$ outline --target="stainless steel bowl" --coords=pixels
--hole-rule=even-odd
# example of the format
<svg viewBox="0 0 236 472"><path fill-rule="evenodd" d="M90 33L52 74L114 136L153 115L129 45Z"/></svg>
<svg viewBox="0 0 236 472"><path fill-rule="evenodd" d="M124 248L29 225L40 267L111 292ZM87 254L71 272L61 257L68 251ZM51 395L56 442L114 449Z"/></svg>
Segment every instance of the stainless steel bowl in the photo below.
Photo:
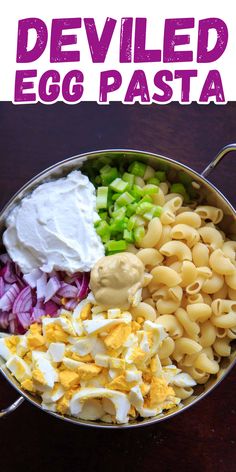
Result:
<svg viewBox="0 0 236 472"><path fill-rule="evenodd" d="M225 216L219 226L231 237L236 238L236 211L220 191L206 179L210 173L227 154L232 151L236 151L236 144L230 144L221 149L217 155L200 175L195 171L188 167L162 155L141 151L121 149L96 151L78 155L65 160L47 169L35 177L24 186L17 193L4 208L0 214L0 232L3 233L5 219L7 214L15 204L16 204L42 182L61 177L74 169L82 168L87 162L97 160L102 157L107 156L114 160L124 160L129 162L135 159L141 160L156 168L159 162L168 162L173 179L175 174L180 170L191 176L192 179L200 185L200 195L203 202L216 206L223 210ZM174 408L162 414L152 418L139 420L135 420L125 425L110 425L106 423L98 422L86 421L67 416L63 416L53 412L47 412L56 417L75 424L103 428L113 428L111 429L137 427L157 423L173 416L185 410L203 398L218 385L236 363L236 345L233 345L231 354L228 358L224 358L221 363L219 373L215 376L211 376L208 382L204 385L198 385L195 389L193 396L183 401L183 406ZM0 369L3 375L21 396L14 403L4 410L0 411L0 418L15 410L25 399L42 410L40 399L22 390L19 384L11 375L5 366L4 360L0 356Z"/></svg>

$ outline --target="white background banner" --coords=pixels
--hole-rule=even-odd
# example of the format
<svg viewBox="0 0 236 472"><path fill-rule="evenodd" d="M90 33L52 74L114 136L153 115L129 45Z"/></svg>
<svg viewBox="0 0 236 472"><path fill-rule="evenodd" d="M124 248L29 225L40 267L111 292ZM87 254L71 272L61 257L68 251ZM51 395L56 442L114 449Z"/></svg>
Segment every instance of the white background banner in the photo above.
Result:
<svg viewBox="0 0 236 472"><path fill-rule="evenodd" d="M135 0L112 2L107 0L78 2L74 0L33 2L29 0L14 1L10 0L4 5L0 33L0 100L17 103L35 103L39 101L50 104L60 100L73 104L82 101L94 101L104 104L115 101L131 104L136 101L144 104L153 103L164 104L174 100L186 104L196 101L205 105L211 101L221 104L236 100L235 74L236 42L236 17L233 12L233 2L225 2L212 0L196 2L169 0L168 2L140 1ZM199 41L203 38L199 34L199 21L209 18L219 18L225 25L228 32L228 40L224 51L216 61L203 63L196 60L199 55ZM18 22L27 18L36 18L41 19L48 37L42 34L42 30L30 28L27 38L27 52L33 49L37 41L42 47L42 54L36 60L29 62L18 62L23 58L23 45L19 45ZM177 53L185 51L192 52L192 60L171 62L163 59L165 52L163 46L166 40L165 19L193 19L178 25L175 34L178 39L168 45ZM87 29L91 31L90 19L85 27L85 17L94 19L101 53L104 57L104 62L93 62L92 57L96 59L93 43L89 42ZM56 37L54 28L52 36L52 19L81 18L81 26L65 29ZM219 29L209 28L207 51L212 50L218 41L221 48L224 32L219 23ZM153 62L142 61L140 53L141 42L145 50L160 50L160 61L154 58ZM110 37L110 43L99 43L107 18L112 18L116 22L110 22L114 29ZM75 51L76 61L60 61L65 51ZM131 18L132 29L122 29L122 18ZM146 34L141 37L145 29L143 22L139 33L136 18L146 18ZM129 62L120 62L120 47L123 43L122 53ZM59 59L55 59L55 43L60 53ZM25 38L21 30L21 42ZM19 51L17 63L17 44ZM50 62L50 58L54 57L54 62ZM51 47L54 43L54 53ZM63 42L70 43L63 46ZM217 71L208 75L210 71Z"/></svg>

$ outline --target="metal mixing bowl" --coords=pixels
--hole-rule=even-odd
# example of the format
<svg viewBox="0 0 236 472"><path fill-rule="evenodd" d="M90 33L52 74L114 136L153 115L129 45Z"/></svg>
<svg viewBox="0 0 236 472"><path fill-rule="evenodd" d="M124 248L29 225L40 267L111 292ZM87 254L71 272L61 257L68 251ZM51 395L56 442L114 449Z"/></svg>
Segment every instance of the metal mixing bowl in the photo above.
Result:
<svg viewBox="0 0 236 472"><path fill-rule="evenodd" d="M230 152L236 150L236 144L231 144L224 147L202 173L201 175L192 169L166 157L152 153L142 151L117 149L115 150L106 150L91 152L74 156L59 163L47 169L35 177L24 186L17 193L4 208L0 214L0 231L3 232L4 228L4 224L6 216L13 206L40 184L49 180L61 177L74 169L82 168L88 162L100 159L101 157L108 156L115 162L122 159L129 162L135 159L141 160L156 168L160 162L168 162L171 170L171 175L173 179L176 173L180 170L191 176L192 179L200 185L200 193L202 201L208 204L221 208L225 214L220 226L229 237L236 239L236 211L220 191L213 185L206 178L221 160L225 156ZM196 387L193 396L181 402L183 406L178 406L162 414L152 418L135 420L125 425L111 425L106 423L89 421L82 420L67 416L63 416L53 412L47 412L58 418L75 424L103 428L129 428L142 426L157 423L173 416L180 412L185 410L203 398L218 385L236 363L236 346L234 343L230 357L223 359L220 365L220 372L216 375L212 375L207 383ZM4 361L0 356L0 370L4 376L9 382L18 392L20 396L13 404L0 412L0 418L15 410L25 399L42 410L40 399L23 390L7 369Z"/></svg>

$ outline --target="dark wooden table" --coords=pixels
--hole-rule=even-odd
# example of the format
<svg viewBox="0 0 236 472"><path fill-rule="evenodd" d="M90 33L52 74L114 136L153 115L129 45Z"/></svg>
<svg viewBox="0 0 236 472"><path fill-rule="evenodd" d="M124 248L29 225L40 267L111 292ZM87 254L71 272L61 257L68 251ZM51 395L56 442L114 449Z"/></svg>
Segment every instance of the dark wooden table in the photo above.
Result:
<svg viewBox="0 0 236 472"><path fill-rule="evenodd" d="M82 428L57 420L25 402L16 412L1 421L0 452L0 467L3 472L22 470L29 472L58 471L85 471L102 470L146 472L157 471L161 472L179 470L188 471L227 472L236 471L236 416L235 393L236 371L235 368L221 385L200 403L171 420L141 429L109 431ZM115 103L104 107L91 103L84 103L77 106L69 106L61 104L51 105L15 106L5 103L0 105L0 145L1 167L0 175L1 205L23 184L34 175L48 166L67 157L89 150L120 147L148 150L170 156L201 172L221 146L236 141L236 104L231 103L225 106L199 105L182 106L174 103L166 106L126 106ZM210 178L235 206L235 155L223 162ZM7 406L16 396L11 387L1 378L0 407Z"/></svg>

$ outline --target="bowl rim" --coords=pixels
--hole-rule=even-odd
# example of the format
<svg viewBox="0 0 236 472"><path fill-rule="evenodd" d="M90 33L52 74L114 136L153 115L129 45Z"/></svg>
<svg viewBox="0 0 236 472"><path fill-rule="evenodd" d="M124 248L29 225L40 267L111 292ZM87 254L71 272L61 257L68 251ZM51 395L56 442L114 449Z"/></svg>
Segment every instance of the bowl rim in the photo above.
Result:
<svg viewBox="0 0 236 472"><path fill-rule="evenodd" d="M236 356L224 370L220 378L205 391L193 399L191 403L182 406L169 413L163 413L154 417L146 418L139 422L120 424L112 424L80 419L72 416L63 415L43 408L41 404L37 403L32 396L18 386L18 382L16 383L8 372L4 363L0 366L0 370L2 374L9 383L18 393L32 404L41 410L60 420L65 420L66 422L86 427L106 429L122 429L142 427L155 424L170 419L179 414L185 411L196 404L214 390L225 378L230 372L236 364ZM140 156L145 155L146 158L150 157L163 159L171 164L177 165L181 168L194 175L205 183L216 193L217 193L231 211L236 219L236 210L220 190L205 177L198 172L187 165L180 162L170 157L165 156L161 154L138 149L124 148L110 148L106 149L93 150L71 156L52 165L41 171L29 180L17 191L3 207L0 212L0 224L8 209L20 195L44 176L75 161L84 159L84 162L91 159L99 158L101 155L111 153L122 153L129 155L135 154ZM44 182L41 181L37 184L39 185Z"/></svg>

